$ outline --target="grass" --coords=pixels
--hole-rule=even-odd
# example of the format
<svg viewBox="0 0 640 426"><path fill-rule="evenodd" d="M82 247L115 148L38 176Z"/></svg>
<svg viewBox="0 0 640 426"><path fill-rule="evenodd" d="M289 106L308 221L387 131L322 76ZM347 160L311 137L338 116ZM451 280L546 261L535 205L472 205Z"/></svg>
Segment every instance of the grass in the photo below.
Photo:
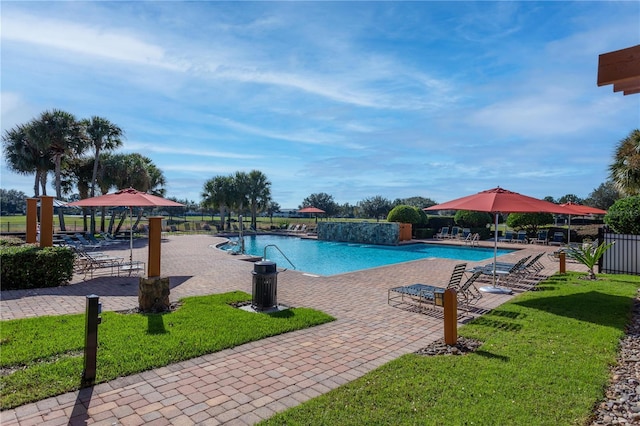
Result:
<svg viewBox="0 0 640 426"><path fill-rule="evenodd" d="M241 291L224 294L185 298L177 311L163 314L127 314L104 311L98 333L97 383L186 360L267 337L328 322L334 319L328 315L308 308L295 308L270 314L255 314L232 307L230 303L250 300L251 296ZM73 315L51 316L5 321L0 323L0 342L2 374L0 378L0 409L6 409L78 389L82 379L85 320L83 314Z"/></svg>
<svg viewBox="0 0 640 426"><path fill-rule="evenodd" d="M633 300L640 283L640 277L620 275L599 275L600 281L591 282L579 279L580 274L556 275L540 285L540 291L525 293L459 329L459 335L480 340L484 343L476 352L463 356L447 356L426 357L414 354L405 355L348 384L273 417L262 424L269 425L360 425L364 424L395 425L582 425L588 422L595 404L602 398L609 379L609 367L615 363L619 342L630 319Z"/></svg>

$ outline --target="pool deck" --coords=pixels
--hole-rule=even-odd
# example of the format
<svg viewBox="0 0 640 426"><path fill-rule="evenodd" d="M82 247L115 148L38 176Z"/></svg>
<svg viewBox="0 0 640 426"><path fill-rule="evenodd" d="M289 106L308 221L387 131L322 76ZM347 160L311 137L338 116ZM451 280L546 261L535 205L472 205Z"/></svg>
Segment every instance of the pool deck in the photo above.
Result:
<svg viewBox="0 0 640 426"><path fill-rule="evenodd" d="M336 321L323 325L268 338L197 358L141 373L0 412L0 423L4 425L217 425L222 424L251 425L355 379L395 358L422 348L443 336L442 319L437 316L397 308L387 305L388 288L416 283L424 283L446 286L456 260L427 259L327 277L312 277L290 269L278 274L278 303L298 307L309 307L323 311L335 317ZM226 240L216 235L164 236L162 243L162 275L171 279L171 302L184 297L241 290L251 294L253 264L210 247ZM98 277L84 281L77 275L69 286L46 289L2 291L0 303L1 320L38 316L85 312L86 294L98 294L105 312L137 308L138 277ZM523 256L543 251L552 252L558 247L501 243L501 247L521 250L498 258L505 261L515 261ZM485 293L477 307L484 310L493 309L515 296ZM146 239L136 240L133 260L147 261ZM548 276L558 271L558 264L545 255L541 258ZM124 244L108 251L129 258L128 245ZM585 271L583 266L567 262L567 269ZM494 247L492 242L482 241L481 246ZM488 262L468 262L469 267ZM451 241L438 241L445 244L457 244Z"/></svg>

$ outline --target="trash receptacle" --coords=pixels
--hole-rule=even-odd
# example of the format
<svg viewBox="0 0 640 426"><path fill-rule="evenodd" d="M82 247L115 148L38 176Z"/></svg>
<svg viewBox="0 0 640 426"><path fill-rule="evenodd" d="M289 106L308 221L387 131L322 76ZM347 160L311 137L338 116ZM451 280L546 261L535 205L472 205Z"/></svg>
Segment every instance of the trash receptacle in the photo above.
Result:
<svg viewBox="0 0 640 426"><path fill-rule="evenodd" d="M267 261L259 261L254 264L252 291L252 307L258 311L262 311L270 309L277 306L277 270L275 262Z"/></svg>

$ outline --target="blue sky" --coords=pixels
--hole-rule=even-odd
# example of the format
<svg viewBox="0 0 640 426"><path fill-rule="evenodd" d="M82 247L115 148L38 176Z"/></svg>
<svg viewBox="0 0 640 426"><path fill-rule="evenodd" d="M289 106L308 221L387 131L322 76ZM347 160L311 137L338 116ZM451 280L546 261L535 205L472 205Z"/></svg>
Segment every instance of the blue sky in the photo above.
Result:
<svg viewBox="0 0 640 426"><path fill-rule="evenodd" d="M441 202L498 186L539 198L573 193L583 198L605 181L616 143L640 125L640 95L624 96L596 83L599 54L640 44L640 2L112 2L2 2L1 25L1 123L3 131L55 107L85 118L98 114L121 126L127 134L122 152L139 152L151 158L167 177L167 196L199 201L204 182L211 177L258 169L272 181L272 196L284 208L295 208L311 193L326 192L342 205L378 195L391 199L422 196ZM33 194L33 178L9 173L3 157L0 171L1 187Z"/></svg>

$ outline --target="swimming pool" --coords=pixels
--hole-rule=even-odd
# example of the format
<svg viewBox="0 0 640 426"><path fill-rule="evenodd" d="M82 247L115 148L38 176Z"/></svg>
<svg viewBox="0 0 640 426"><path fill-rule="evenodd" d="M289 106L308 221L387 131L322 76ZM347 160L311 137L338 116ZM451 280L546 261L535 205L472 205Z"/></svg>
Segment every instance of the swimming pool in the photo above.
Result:
<svg viewBox="0 0 640 426"><path fill-rule="evenodd" d="M327 276L427 258L442 258L466 261L481 261L493 258L493 248L470 247L426 244L414 244L398 246L388 246L335 242L284 236L268 235L253 235L244 237L245 253L252 256L263 257L266 246L273 245L278 247L267 247L266 258L276 263L278 267L292 269L312 274ZM218 248L230 251L238 251L238 238L231 238L229 243ZM499 249L498 255L508 254L514 250ZM287 256L282 256L278 249ZM286 258L290 259L292 266Z"/></svg>

